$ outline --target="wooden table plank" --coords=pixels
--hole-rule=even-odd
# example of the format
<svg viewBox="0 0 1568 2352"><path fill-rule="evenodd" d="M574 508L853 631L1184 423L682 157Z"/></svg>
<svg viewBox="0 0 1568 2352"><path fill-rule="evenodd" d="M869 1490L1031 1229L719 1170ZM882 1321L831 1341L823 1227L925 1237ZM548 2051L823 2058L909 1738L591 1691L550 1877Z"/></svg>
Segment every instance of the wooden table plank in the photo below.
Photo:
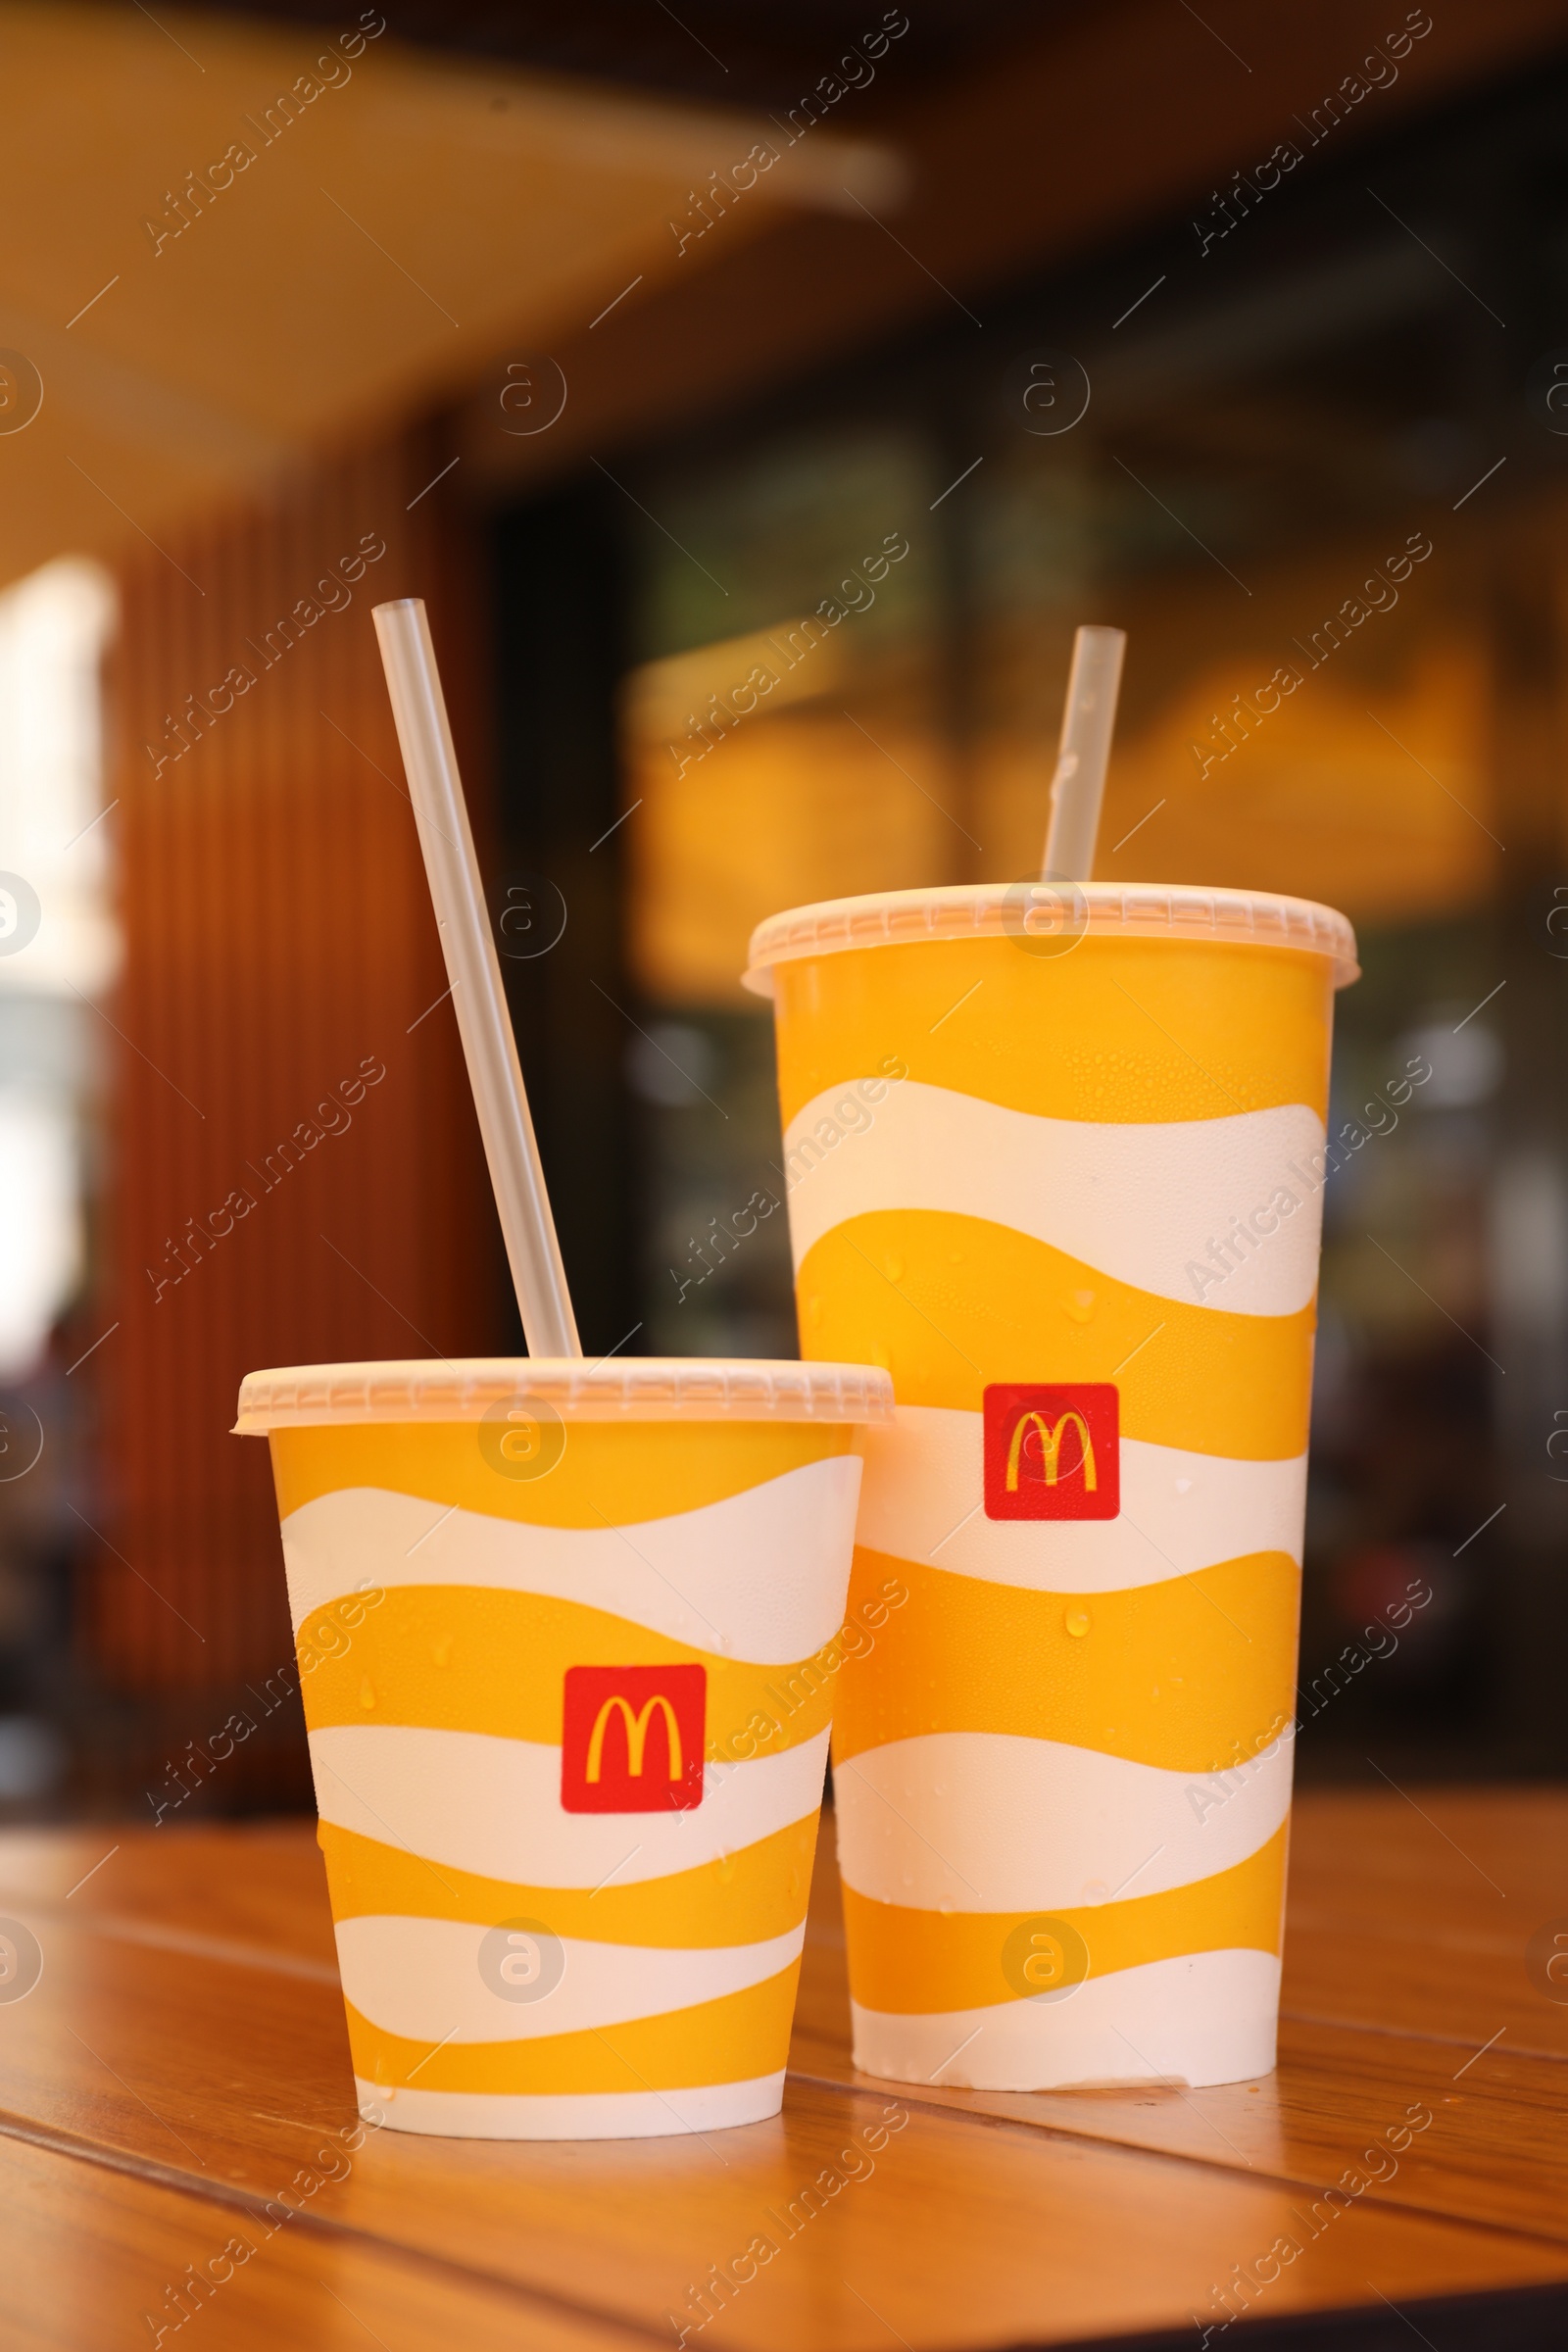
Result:
<svg viewBox="0 0 1568 2352"><path fill-rule="evenodd" d="M1283 2007L1294 2015L1426 2034L1451 2041L1463 2056L1504 2028L1510 2044L1568 2060L1568 2003L1548 1999L1527 1974L1526 1949L1537 1932L1556 1919L1568 1935L1568 1793L1558 1789L1491 1790L1420 1789L1413 1800L1381 1788L1376 1793L1316 1791L1299 1804L1293 1851Z"/></svg>
<svg viewBox="0 0 1568 2352"><path fill-rule="evenodd" d="M796 2052L804 2068L777 2122L702 2139L524 2147L373 2134L341 2180L323 2180L283 2241L451 2274L454 2295L543 2297L560 2322L675 2343L673 2315L702 2316L690 2295L760 2236L777 2246L703 2331L746 2352L808 2343L826 2352L1067 2341L1142 2329L1192 2330L1192 2315L1224 2316L1216 2295L1283 2236L1302 2248L1255 2297L1263 2316L1369 2303L1369 2286L1404 2309L1424 2295L1568 2279L1561 2155L1552 2123L1562 2065L1497 2046L1462 2075L1452 2012L1476 1994L1427 1982L1428 2034L1396 2032L1404 1952L1433 1923L1421 1886L1389 1896L1366 1850L1410 1833L1390 1809L1359 1833L1331 1799L1320 1838L1305 1804L1296 1865L1315 1936L1359 1936L1379 1958L1377 1980L1347 1995L1316 1954L1306 1976L1314 1997L1353 1998L1361 2023L1292 2023L1280 2077L1213 2092L1013 2096L877 2087L850 2075L833 1881L818 1884ZM45 1951L45 1977L24 2002L0 2003L0 2132L50 2141L73 2175L127 2166L160 2195L266 2201L355 2121L318 1858L308 1830L136 1832L81 1886L114 1838L0 1838L0 1911L32 1923ZM1308 2236L1301 2186L1319 2189L1414 2100L1434 2113L1393 2178ZM1554 1817L1539 1804L1504 1827L1466 1817L1482 1861L1506 1846L1511 1899L1532 1907L1550 1874L1536 1848ZM1439 1887L1442 1934L1475 1935L1456 1881ZM388 2345L460 2341L457 2325L395 2337L365 2310ZM95 2325L41 2340L96 2351L113 2336ZM1501 1984L1508 1946L1494 1935L1482 1963Z"/></svg>
<svg viewBox="0 0 1568 2352"><path fill-rule="evenodd" d="M0 2143L0 2242L7 2352L107 2352L108 2347L161 2344L171 2352L190 2323L213 2352L273 2352L285 2341L296 2352L363 2352L377 2339L387 2352L426 2352L434 2345L462 2344L466 2352L625 2352L637 2339L621 2330L484 2285L450 2270L352 2239L278 2226L269 2238L256 2218L231 2207L12 2139Z"/></svg>
<svg viewBox="0 0 1568 2352"><path fill-rule="evenodd" d="M0 1833L0 1912L91 1919L103 1929L156 1943L172 1935L279 1959L296 1959L336 1975L336 1955L314 1820L238 1825Z"/></svg>

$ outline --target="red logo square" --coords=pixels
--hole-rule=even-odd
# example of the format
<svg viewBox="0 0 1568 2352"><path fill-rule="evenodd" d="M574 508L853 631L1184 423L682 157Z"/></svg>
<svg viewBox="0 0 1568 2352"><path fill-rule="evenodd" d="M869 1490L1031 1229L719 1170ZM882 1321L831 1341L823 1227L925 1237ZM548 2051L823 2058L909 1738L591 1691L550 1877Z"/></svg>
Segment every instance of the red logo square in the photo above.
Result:
<svg viewBox="0 0 1568 2352"><path fill-rule="evenodd" d="M983 1397L984 1497L986 1516L995 1520L1107 1520L1119 1516L1119 1408L1117 1388L1109 1382L1054 1385L998 1384L986 1387Z"/></svg>
<svg viewBox="0 0 1568 2352"><path fill-rule="evenodd" d="M706 1668L698 1663L662 1666L570 1667L564 1675L562 1803L565 1811L620 1813L695 1809L703 1800L706 1740Z"/></svg>

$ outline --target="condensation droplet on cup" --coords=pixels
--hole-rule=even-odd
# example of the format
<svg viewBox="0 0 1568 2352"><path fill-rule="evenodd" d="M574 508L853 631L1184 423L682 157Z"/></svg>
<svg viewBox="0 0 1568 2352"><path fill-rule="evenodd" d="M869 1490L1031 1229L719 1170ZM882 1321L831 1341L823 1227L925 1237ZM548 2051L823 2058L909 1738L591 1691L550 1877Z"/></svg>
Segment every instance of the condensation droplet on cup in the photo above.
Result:
<svg viewBox="0 0 1568 2352"><path fill-rule="evenodd" d="M1079 1639L1087 1635L1091 1629L1092 1621L1089 1611L1079 1605L1068 1609L1064 1616L1065 1629L1069 1636Z"/></svg>
<svg viewBox="0 0 1568 2352"><path fill-rule="evenodd" d="M359 1692L359 1702L362 1708L368 1711L374 1708L377 1702L375 1690L368 1676L365 1676L362 1680Z"/></svg>
<svg viewBox="0 0 1568 2352"><path fill-rule="evenodd" d="M1096 1306L1096 1296L1092 1290L1079 1290L1070 1294L1062 1302L1065 1311L1071 1320L1084 1326L1092 1319Z"/></svg>
<svg viewBox="0 0 1568 2352"><path fill-rule="evenodd" d="M454 1645L454 1637L449 1633L438 1638L432 1648L432 1663L439 1668L447 1668L451 1663Z"/></svg>
<svg viewBox="0 0 1568 2352"><path fill-rule="evenodd" d="M894 1254L886 1259L886 1271L889 1279L896 1283L902 1278L905 1270L904 1260Z"/></svg>

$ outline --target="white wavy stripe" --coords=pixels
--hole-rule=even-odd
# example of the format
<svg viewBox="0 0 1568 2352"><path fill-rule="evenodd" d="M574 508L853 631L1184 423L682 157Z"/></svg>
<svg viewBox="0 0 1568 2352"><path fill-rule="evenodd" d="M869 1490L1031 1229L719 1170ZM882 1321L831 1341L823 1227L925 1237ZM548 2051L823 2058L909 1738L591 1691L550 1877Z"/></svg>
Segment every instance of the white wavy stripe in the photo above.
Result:
<svg viewBox="0 0 1568 2352"><path fill-rule="evenodd" d="M947 1211L988 1220L1052 1245L1103 1274L1160 1297L1254 1315L1289 1315L1307 1304L1316 1289L1322 1194L1309 1165L1326 1133L1316 1112L1299 1104L1183 1122L1115 1124L1056 1119L1012 1109L956 1091L910 1079L896 1084L872 1110L841 1087L816 1096L792 1121L785 1138L790 1228L797 1270L814 1242L849 1218L887 1209ZM1201 1283L1191 1271L1240 1219L1249 1221L1284 1189L1299 1202L1217 1283ZM845 1103L872 1123L858 1130L834 1114ZM839 1138L831 1144L816 1131L826 1122Z"/></svg>
<svg viewBox="0 0 1568 2352"><path fill-rule="evenodd" d="M356 2076L359 2112L368 2122L395 2131L438 2136L528 2140L586 2140L652 2137L704 2132L767 2120L780 2112L785 2076L780 2072L740 2082L660 2091L533 2094L433 2091L416 2087L381 2088Z"/></svg>
<svg viewBox="0 0 1568 2352"><path fill-rule="evenodd" d="M295 1630L314 1610L364 1586L456 1585L522 1591L581 1602L696 1647L762 1664L793 1662L825 1645L842 1625L861 1464L857 1454L810 1462L710 1505L619 1527L558 1528L527 1524L378 1489L348 1489L314 1498L282 1520L282 1538Z"/></svg>
<svg viewBox="0 0 1568 2352"><path fill-rule="evenodd" d="M1301 1561L1307 1456L1256 1461L1190 1451L1120 1438L1121 1505L1117 1519L1097 1521L998 1521L983 1512L983 1416L951 1408L899 1405L895 1423L867 1432L865 1473L857 1535L860 1544L915 1562L1025 1589L1084 1592L1133 1589L1262 1550L1278 1550Z"/></svg>
<svg viewBox="0 0 1568 2352"><path fill-rule="evenodd" d="M906 2016L868 2010L852 2001L855 2065L859 2071L895 2081L995 2090L1077 2089L1160 2083L1194 2087L1257 2079L1274 2068L1280 1963L1273 1955L1242 1947L1171 1958L1086 1980L1061 1997L1022 1999L983 2008Z"/></svg>
<svg viewBox="0 0 1568 2352"><path fill-rule="evenodd" d="M651 1880L720 1859L817 1811L821 1797L829 1733L768 1757L741 1764L706 1766L704 1801L687 1812L567 1813L560 1804L561 1749L556 1745L448 1730L383 1725L345 1725L314 1731L309 1738L320 1819L440 1864L524 1886L594 1888L613 1872L616 1886Z"/></svg>
<svg viewBox="0 0 1568 2352"><path fill-rule="evenodd" d="M1007 1912L1068 1910L1149 1895L1200 1881L1247 1860L1271 1838L1290 1811L1293 1747L1284 1740L1224 1777L1172 1771L1063 1743L1012 1735L968 1732L925 1735L881 1745L834 1767L839 1864L845 1883L870 1899L933 1910Z"/></svg>
<svg viewBox="0 0 1568 2352"><path fill-rule="evenodd" d="M527 2040L623 2024L687 2008L765 1983L800 1958L805 1924L785 1935L736 1946L693 1949L634 1946L571 1937L558 1937L538 1983L549 1987L533 2000L505 1997L486 1971L486 1938L494 1929L465 1921L403 1915L367 1915L337 1923L335 1931L344 1995L368 2020L387 2033L411 2039L457 2044Z"/></svg>

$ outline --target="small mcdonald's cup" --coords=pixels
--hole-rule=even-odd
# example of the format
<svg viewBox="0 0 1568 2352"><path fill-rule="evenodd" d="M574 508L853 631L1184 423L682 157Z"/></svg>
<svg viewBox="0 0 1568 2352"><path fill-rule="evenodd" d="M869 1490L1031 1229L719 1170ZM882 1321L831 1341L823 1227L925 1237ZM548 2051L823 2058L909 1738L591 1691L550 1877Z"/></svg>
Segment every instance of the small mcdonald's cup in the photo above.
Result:
<svg viewBox="0 0 1568 2352"><path fill-rule="evenodd" d="M1211 2084L1261 2075L1274 2065L1315 1301L1323 1187L1348 1151L1325 1132L1333 991L1356 976L1351 926L1330 908L1256 892L1030 881L841 901L776 915L754 935L748 984L775 1004L788 1204L804 1353L886 1365L897 1392L895 1422L868 1435L852 1606L895 1578L906 1597L874 1648L846 1669L832 1739L856 2063L881 2078L1023 2091L1160 2081ZM1396 1081L1372 1123L1392 1122L1418 1078Z"/></svg>
<svg viewBox="0 0 1568 2352"><path fill-rule="evenodd" d="M864 1426L892 1416L888 1375L855 1365L614 1358L599 1365L544 1359L353 1364L253 1373L241 1387L237 1432L270 1437L306 1719L360 2105L409 2132L492 2138L599 2138L705 2132L769 2117L780 2105L842 1641Z"/></svg>

